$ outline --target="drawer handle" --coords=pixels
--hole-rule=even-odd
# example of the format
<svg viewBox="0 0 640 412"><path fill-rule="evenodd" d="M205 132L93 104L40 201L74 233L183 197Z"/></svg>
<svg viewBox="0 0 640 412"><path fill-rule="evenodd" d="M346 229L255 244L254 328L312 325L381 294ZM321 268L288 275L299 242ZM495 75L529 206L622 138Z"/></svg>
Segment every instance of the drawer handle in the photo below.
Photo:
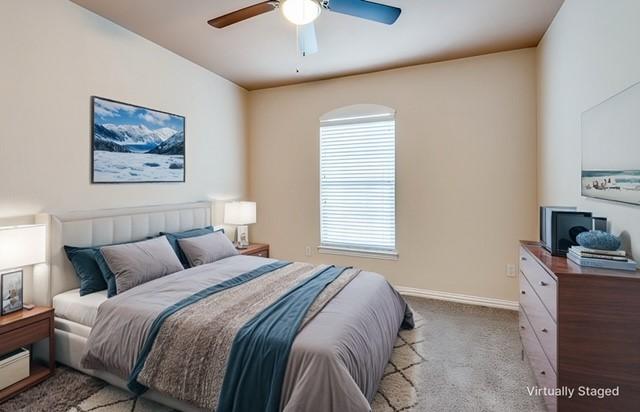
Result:
<svg viewBox="0 0 640 412"><path fill-rule="evenodd" d="M546 375L546 373L544 370L539 373L542 375Z"/></svg>
<svg viewBox="0 0 640 412"><path fill-rule="evenodd" d="M522 290L521 289L521 294L525 295L526 293L526 291Z"/></svg>
<svg viewBox="0 0 640 412"><path fill-rule="evenodd" d="M523 261L527 261L527 258L525 256L521 256L521 260Z"/></svg>
<svg viewBox="0 0 640 412"><path fill-rule="evenodd" d="M548 330L545 328L544 327L541 331L545 333L548 333Z"/></svg>
<svg viewBox="0 0 640 412"><path fill-rule="evenodd" d="M540 286L548 286L548 283L544 282L545 281L541 281L539 282Z"/></svg>
<svg viewBox="0 0 640 412"><path fill-rule="evenodd" d="M526 326L522 325L520 326L523 331L525 328L525 327Z"/></svg>

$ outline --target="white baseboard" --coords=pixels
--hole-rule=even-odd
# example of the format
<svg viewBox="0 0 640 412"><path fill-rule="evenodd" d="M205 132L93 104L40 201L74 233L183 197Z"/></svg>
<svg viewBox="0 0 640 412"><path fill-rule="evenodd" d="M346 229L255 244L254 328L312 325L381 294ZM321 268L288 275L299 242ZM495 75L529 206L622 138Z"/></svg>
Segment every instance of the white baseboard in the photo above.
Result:
<svg viewBox="0 0 640 412"><path fill-rule="evenodd" d="M518 310L519 302L513 301L483 297L474 296L455 293L437 291L421 289L409 287L395 286L396 290L404 295L440 300L473 305L512 310Z"/></svg>

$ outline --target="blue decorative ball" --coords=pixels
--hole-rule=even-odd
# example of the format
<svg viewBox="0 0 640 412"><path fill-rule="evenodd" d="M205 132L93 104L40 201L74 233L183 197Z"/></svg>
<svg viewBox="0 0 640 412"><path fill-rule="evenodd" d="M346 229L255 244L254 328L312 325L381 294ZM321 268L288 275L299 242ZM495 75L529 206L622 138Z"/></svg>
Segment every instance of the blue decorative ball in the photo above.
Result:
<svg viewBox="0 0 640 412"><path fill-rule="evenodd" d="M581 246L592 249L615 251L619 249L621 245L620 240L616 237L606 232L593 230L586 232L580 233L576 238L577 243Z"/></svg>

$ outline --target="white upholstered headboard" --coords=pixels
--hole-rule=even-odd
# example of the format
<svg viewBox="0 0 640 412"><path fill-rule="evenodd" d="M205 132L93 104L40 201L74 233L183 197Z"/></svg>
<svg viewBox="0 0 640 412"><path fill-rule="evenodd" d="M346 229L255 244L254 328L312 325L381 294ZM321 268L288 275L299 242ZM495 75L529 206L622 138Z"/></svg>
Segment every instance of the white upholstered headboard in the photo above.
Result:
<svg viewBox="0 0 640 412"><path fill-rule="evenodd" d="M60 293L79 287L79 281L63 249L64 245L86 247L141 240L147 237L156 235L160 232L174 232L203 227L212 224L211 202L198 202L182 204L77 212L51 215L49 220L50 248L48 294L39 293L38 304L50 304L52 297ZM42 287L44 282L38 282Z"/></svg>

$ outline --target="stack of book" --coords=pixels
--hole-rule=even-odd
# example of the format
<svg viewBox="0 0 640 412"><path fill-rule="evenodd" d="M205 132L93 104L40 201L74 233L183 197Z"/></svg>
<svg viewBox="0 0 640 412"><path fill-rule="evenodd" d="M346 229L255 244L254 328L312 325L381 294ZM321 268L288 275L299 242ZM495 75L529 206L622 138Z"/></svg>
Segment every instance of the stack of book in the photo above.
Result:
<svg viewBox="0 0 640 412"><path fill-rule="evenodd" d="M637 267L637 263L626 256L626 252L623 250L612 251L606 250L591 249L580 246L572 246L567 254L567 258L582 266L621 270L636 271Z"/></svg>

